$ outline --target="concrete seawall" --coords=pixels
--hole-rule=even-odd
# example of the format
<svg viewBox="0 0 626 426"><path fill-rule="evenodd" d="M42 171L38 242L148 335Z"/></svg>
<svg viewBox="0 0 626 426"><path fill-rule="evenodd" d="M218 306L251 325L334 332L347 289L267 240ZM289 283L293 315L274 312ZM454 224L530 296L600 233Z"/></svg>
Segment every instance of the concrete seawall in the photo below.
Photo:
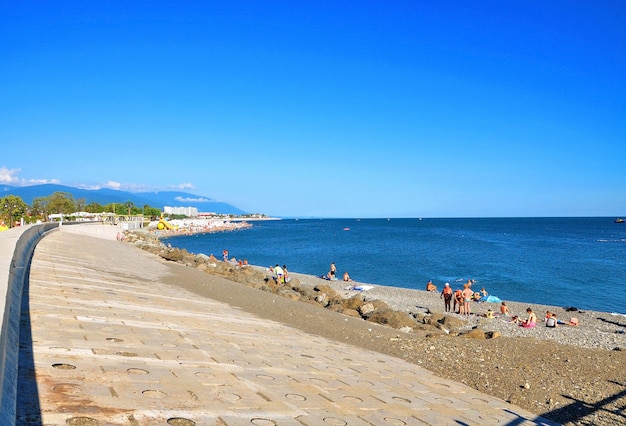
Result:
<svg viewBox="0 0 626 426"><path fill-rule="evenodd" d="M55 229L59 224L53 223L13 228L0 233L0 292L5 302L0 305L2 322L0 330L0 383L1 387L0 400L0 417L6 425L8 419L15 419L19 343L20 313L21 301L25 281L28 277L30 261L36 245L45 233Z"/></svg>
<svg viewBox="0 0 626 426"><path fill-rule="evenodd" d="M0 310L2 321L0 328L0 416L4 425L14 424L16 405L16 396L18 368L20 313L24 284L28 278L30 262L37 243L49 232L60 228L65 232L94 236L105 239L117 239L118 227L97 224L55 223L36 224L12 228L6 231L0 232L0 296L5 303L0 303ZM11 423L8 419L14 419Z"/></svg>

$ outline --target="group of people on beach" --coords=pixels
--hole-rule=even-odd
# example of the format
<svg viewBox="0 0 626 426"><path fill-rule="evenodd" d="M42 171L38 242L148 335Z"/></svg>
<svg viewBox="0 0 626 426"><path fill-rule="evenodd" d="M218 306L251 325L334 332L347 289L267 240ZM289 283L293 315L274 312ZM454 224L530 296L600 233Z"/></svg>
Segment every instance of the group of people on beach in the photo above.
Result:
<svg viewBox="0 0 626 426"><path fill-rule="evenodd" d="M471 302L479 299L484 296L487 296L487 292L484 288L479 292L474 292L471 287L475 281L468 278L468 281L464 284L463 289L457 289L453 291L449 283L446 282L440 294L440 298L444 299L444 308L445 312L450 312L452 311L461 315L471 315ZM426 290L432 292L437 292L438 290L436 286L429 280L426 286Z"/></svg>
<svg viewBox="0 0 626 426"><path fill-rule="evenodd" d="M548 311L547 310L544 319L544 323L546 327L551 328L555 328L561 325L578 326L579 322L578 318L573 317L568 321L563 321L558 319L556 313ZM536 315L529 306L526 311L528 315L527 319L523 320L516 316L512 317L511 322L525 328L534 328L537 324L537 319Z"/></svg>
<svg viewBox="0 0 626 426"><path fill-rule="evenodd" d="M272 277L276 284L283 284L289 282L291 278L290 278L288 269L285 264L281 267L278 263L274 266L271 266L267 269L273 274Z"/></svg>
<svg viewBox="0 0 626 426"><path fill-rule="evenodd" d="M337 275L337 269L335 263L336 262L331 262L328 273L324 276L323 276L318 277L326 280L333 281L334 281L338 280ZM343 273L343 275L342 280L346 282L351 282L353 281L350 276L348 272L347 271Z"/></svg>
<svg viewBox="0 0 626 426"><path fill-rule="evenodd" d="M488 293L484 287L479 291L472 291L472 285L476 282L469 278L462 289L458 288L454 291L447 281L440 293L440 297L444 302L444 311L467 316L471 315L471 302L475 301L479 302L487 299ZM526 319L516 316L511 317L511 322L525 328L532 328L536 327L538 321L536 315L529 306L526 311ZM544 321L546 327L556 327L559 325L567 325L578 326L578 318L572 318L567 322L559 320L554 312L547 311ZM509 308L503 300L500 307L500 316L505 317L510 317ZM438 292L437 288L430 279L426 285L426 290L430 292ZM488 318L495 318L496 314L489 308L486 313L482 315Z"/></svg>
<svg viewBox="0 0 626 426"><path fill-rule="evenodd" d="M239 259L238 261L235 257L233 257L229 259L229 253L227 249L224 249L222 253L223 261L239 267L248 266L249 264L247 259L243 259L243 260ZM214 255L211 252L210 258L211 258L215 259Z"/></svg>

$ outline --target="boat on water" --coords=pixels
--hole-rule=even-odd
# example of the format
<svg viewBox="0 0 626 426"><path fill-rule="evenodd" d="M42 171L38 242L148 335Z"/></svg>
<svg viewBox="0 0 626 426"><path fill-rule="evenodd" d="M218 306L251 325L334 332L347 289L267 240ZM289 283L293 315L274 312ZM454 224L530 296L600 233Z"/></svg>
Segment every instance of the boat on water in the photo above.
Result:
<svg viewBox="0 0 626 426"><path fill-rule="evenodd" d="M622 218L618 218L613 222L618 223L622 223L626 222L626 220Z"/></svg>

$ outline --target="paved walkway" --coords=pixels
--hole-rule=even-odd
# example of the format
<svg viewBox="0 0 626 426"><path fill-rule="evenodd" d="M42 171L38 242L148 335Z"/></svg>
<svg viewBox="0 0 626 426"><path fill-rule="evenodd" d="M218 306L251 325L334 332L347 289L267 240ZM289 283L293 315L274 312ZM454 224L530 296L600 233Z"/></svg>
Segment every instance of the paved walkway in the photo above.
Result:
<svg viewBox="0 0 626 426"><path fill-rule="evenodd" d="M69 425L260 425L498 425L553 424L524 410L451 381L438 378L426 370L396 358L327 340L198 296L162 282L171 269L162 260L126 244L62 231L52 233L39 243L31 266L29 296L24 299L19 379L18 424Z"/></svg>

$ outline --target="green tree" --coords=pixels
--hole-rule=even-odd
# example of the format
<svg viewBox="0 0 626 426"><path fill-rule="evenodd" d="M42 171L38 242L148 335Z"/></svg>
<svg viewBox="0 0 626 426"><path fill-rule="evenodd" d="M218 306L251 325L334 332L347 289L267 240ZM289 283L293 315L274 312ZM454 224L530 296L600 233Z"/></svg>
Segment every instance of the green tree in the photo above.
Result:
<svg viewBox="0 0 626 426"><path fill-rule="evenodd" d="M68 192L57 191L53 194L46 197L46 210L51 213L60 213L65 214L74 213L76 210L76 203L74 200L74 196Z"/></svg>
<svg viewBox="0 0 626 426"><path fill-rule="evenodd" d="M103 206L103 212L112 213L119 213L120 211L120 204L114 203L110 203Z"/></svg>
<svg viewBox="0 0 626 426"><path fill-rule="evenodd" d="M103 206L96 202L92 202L85 206L85 211L89 212L90 213L101 213L105 211L103 207Z"/></svg>
<svg viewBox="0 0 626 426"><path fill-rule="evenodd" d="M48 213L46 209L47 205L46 198L48 197L37 197L33 199L32 206L32 211L34 216L40 217L44 220L46 220Z"/></svg>
<svg viewBox="0 0 626 426"><path fill-rule="evenodd" d="M86 206L86 199L84 198L78 198L75 203L76 207L76 211L87 211L85 210Z"/></svg>
<svg viewBox="0 0 626 426"><path fill-rule="evenodd" d="M16 222L20 222L21 218L25 218L29 209L27 205L20 197L13 195L8 195L1 199L0 200L0 216L10 227L14 226Z"/></svg>
<svg viewBox="0 0 626 426"><path fill-rule="evenodd" d="M147 205L145 205L143 211L144 216L148 217L152 220L154 220L158 219L161 215L161 210L156 208L151 207Z"/></svg>

